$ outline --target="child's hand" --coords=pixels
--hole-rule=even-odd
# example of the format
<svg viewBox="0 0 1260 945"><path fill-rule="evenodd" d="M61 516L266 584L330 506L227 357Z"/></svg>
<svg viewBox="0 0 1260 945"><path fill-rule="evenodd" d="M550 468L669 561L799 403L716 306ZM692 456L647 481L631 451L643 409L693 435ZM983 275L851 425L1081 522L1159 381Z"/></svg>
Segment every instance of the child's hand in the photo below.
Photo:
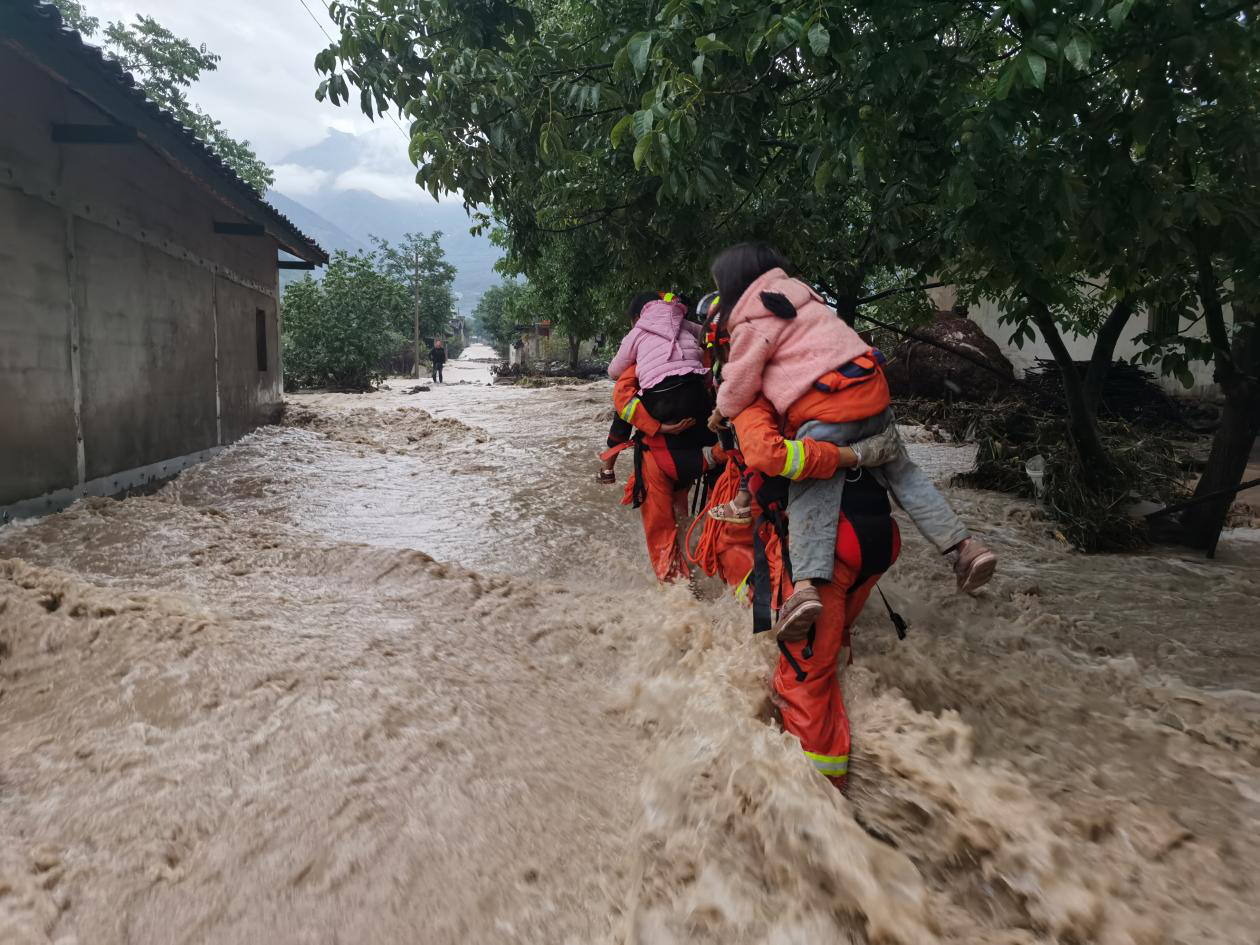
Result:
<svg viewBox="0 0 1260 945"><path fill-rule="evenodd" d="M708 428L715 433L720 429L726 425L726 420L719 410L715 408L712 413L708 421Z"/></svg>
<svg viewBox="0 0 1260 945"><path fill-rule="evenodd" d="M852 447L859 457L859 466L864 467L882 466L896 459L903 449L895 423L890 423L887 429L880 433L852 444Z"/></svg>

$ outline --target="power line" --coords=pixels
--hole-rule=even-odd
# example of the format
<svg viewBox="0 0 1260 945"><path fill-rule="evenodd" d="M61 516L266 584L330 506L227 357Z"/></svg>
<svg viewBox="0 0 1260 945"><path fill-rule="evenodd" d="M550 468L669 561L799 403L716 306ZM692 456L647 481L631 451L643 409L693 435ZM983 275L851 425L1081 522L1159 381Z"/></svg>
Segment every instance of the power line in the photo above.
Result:
<svg viewBox="0 0 1260 945"><path fill-rule="evenodd" d="M336 45L336 42L310 8L305 0L297 0L323 34L331 45ZM383 113L409 142L410 136L399 124L392 114L387 111ZM327 6L325 5L325 12L327 13Z"/></svg>

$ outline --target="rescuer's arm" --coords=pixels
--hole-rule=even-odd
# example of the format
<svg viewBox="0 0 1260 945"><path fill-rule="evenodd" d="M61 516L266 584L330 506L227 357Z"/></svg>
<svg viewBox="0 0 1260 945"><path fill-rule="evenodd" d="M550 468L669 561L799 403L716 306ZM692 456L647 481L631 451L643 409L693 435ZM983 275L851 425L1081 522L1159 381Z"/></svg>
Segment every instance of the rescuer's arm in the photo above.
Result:
<svg viewBox="0 0 1260 945"><path fill-rule="evenodd" d="M649 414L638 397L638 386L636 366L632 364L620 374L614 387L613 400L618 416L648 436L653 436L661 432L661 424Z"/></svg>
<svg viewBox="0 0 1260 945"><path fill-rule="evenodd" d="M856 466L856 457L851 449L822 441L785 439L780 431L778 416L765 396L759 396L733 420L740 449L748 466L770 476L784 476L796 480L807 478L831 478L839 469Z"/></svg>

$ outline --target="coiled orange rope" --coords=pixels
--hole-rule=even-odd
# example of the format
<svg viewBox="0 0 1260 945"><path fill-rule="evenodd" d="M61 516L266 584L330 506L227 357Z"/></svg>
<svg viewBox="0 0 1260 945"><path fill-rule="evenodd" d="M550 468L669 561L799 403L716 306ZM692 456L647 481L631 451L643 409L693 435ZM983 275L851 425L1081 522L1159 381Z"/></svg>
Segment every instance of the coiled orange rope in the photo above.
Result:
<svg viewBox="0 0 1260 945"><path fill-rule="evenodd" d="M715 575L718 570L717 542L719 530L724 525L708 516L708 511L718 505L731 501L739 491L741 472L737 463L732 461L727 463L723 472L711 489L708 503L688 528L686 542L688 560L710 576ZM703 529L694 553L691 549L694 528L703 521Z"/></svg>

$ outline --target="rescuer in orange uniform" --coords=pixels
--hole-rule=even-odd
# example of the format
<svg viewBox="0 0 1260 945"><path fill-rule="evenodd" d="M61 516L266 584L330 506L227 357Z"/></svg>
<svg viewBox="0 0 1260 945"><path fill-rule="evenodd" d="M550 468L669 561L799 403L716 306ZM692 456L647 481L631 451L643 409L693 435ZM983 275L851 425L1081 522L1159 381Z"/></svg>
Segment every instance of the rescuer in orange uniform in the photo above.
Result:
<svg viewBox="0 0 1260 945"><path fill-rule="evenodd" d="M802 749L816 769L841 789L846 785L850 747L850 732L838 675L840 664L850 658L851 630L876 583L900 553L900 538L885 489L861 469L846 485L838 524L835 563L831 581L818 587L823 608L806 639L779 643L780 658L773 682L785 729L800 738ZM742 456L748 467L766 476L781 472L790 455L805 453L799 478L825 478L846 467L855 466L859 458L850 448L812 440L786 441L780 431L779 418L766 398L760 397L733 420ZM767 542L767 556L778 560L770 565L770 579L753 588L753 606L758 607L758 597L770 591L776 608L792 589L783 561L784 542L781 531L773 547ZM754 482L753 492L762 508L775 505L775 489Z"/></svg>
<svg viewBox="0 0 1260 945"><path fill-rule="evenodd" d="M804 639L779 642L780 659L772 682L785 729L799 738L804 753L817 770L842 790L847 782L850 732L838 676L841 660L848 661L851 629L876 583L900 552L900 538L886 492L875 479L859 468L845 487L839 518L832 580L819 588L823 609ZM785 436L783 421L765 396L759 396L733 420L738 448L730 452L728 466L711 491L710 508L727 501L744 487L752 494L752 525L728 524L703 516L704 528L694 560L709 574L720 574L754 610L754 632L770 629L772 613L792 590L790 562L786 562L786 484L789 479L829 478L841 470L882 463L887 445L876 437L851 447L810 439L794 440ZM714 330L709 339L719 377L724 340Z"/></svg>
<svg viewBox="0 0 1260 945"><path fill-rule="evenodd" d="M636 449L635 475L627 482L623 504L636 504L640 508L647 547L653 569L659 580L667 583L691 578L683 542L688 491L698 478L720 461L720 455L704 444L714 439L688 419L665 426L650 415L640 399L636 370L633 364L620 375L614 388L614 403L619 417L638 430L636 440L614 448L604 455L628 448Z"/></svg>

